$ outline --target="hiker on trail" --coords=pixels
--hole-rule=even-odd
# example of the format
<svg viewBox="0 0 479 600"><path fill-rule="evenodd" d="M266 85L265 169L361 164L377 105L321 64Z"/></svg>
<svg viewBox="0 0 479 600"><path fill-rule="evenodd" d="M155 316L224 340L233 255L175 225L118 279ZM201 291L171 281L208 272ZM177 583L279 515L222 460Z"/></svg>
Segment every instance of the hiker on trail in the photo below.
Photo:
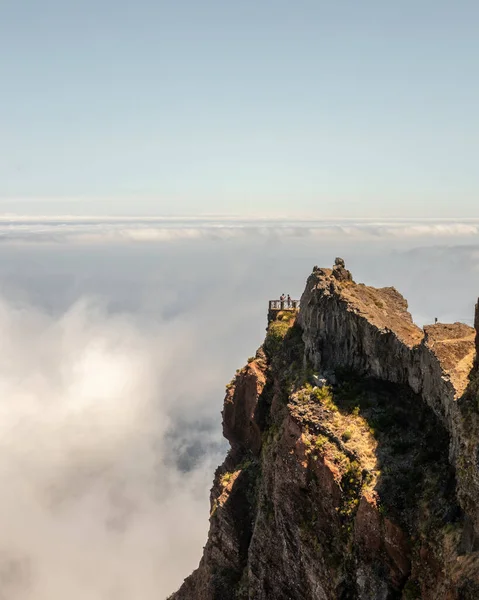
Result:
<svg viewBox="0 0 479 600"><path fill-rule="evenodd" d="M284 305L285 297L284 293L280 296L281 308L282 309L284 309Z"/></svg>
<svg viewBox="0 0 479 600"><path fill-rule="evenodd" d="M287 303L289 309L291 306L291 297L288 293L287 299Z"/></svg>

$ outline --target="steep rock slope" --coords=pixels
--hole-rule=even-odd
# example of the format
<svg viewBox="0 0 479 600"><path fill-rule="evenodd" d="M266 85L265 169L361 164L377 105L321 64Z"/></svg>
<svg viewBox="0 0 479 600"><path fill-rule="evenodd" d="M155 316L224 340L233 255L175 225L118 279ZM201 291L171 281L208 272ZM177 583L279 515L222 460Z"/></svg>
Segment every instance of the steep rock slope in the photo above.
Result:
<svg viewBox="0 0 479 600"><path fill-rule="evenodd" d="M223 413L224 433L232 447L223 465L217 470L211 494L210 532L199 567L172 597L176 600L284 600L383 599L470 600L479 598L479 512L477 372L475 330L463 324L433 325L420 330L412 321L405 299L393 288L376 289L355 283L341 260L332 270L315 268L308 279L299 312L280 311L269 326L264 345L227 387Z"/></svg>

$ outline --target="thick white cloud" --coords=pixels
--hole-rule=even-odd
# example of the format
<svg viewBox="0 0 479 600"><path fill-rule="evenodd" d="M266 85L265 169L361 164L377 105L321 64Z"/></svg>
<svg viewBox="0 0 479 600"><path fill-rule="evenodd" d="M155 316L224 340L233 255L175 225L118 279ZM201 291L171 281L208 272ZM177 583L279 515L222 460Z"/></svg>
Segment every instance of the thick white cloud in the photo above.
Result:
<svg viewBox="0 0 479 600"><path fill-rule="evenodd" d="M471 319L477 294L478 245L451 247L452 236L401 236L402 250L395 246L395 238L376 234L357 241L330 226L327 236L318 229L314 235L295 224L278 228L286 235L280 236L269 224L258 227L215 227L215 232L241 236L223 244L222 238L181 239L184 230L177 226L178 244L116 244L108 248L75 243L62 245L5 245L0 260L0 565L0 596L8 600L160 600L173 591L198 563L208 528L208 498L213 472L226 450L220 433L220 412L224 384L260 343L264 332L267 300L283 292L299 295L313 265L330 266L336 255L343 255L356 280L375 285L395 285L410 301L411 311L421 324L435 320ZM93 225L74 224L90 233ZM37 239L26 226L30 242ZM460 239L475 241L468 233ZM86 295L104 300L85 300Z"/></svg>
<svg viewBox="0 0 479 600"><path fill-rule="evenodd" d="M1 597L10 600L116 600L157 599L166 596L197 563L199 551L207 533L207 491L218 455L200 460L192 471L182 473L171 460L166 433L171 425L171 409L178 397L165 375L178 357L166 326L148 330L127 316L111 316L99 305L80 301L60 318L51 317L31 307L18 308L0 300L0 480L0 575ZM194 404L194 398L183 397L183 410ZM176 340L185 342L184 331L175 330ZM179 431L177 443L185 443L185 432Z"/></svg>

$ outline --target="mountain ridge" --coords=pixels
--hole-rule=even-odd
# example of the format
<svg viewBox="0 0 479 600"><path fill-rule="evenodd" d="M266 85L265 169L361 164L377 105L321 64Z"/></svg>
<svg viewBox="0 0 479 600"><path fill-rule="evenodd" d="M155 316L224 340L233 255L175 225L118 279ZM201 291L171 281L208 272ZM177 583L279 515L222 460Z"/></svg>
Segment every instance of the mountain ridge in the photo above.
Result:
<svg viewBox="0 0 479 600"><path fill-rule="evenodd" d="M199 567L170 598L177 600L310 600L383 599L467 600L479 597L479 435L477 330L461 323L429 325L421 329L414 324L405 300L395 288L374 288L356 283L340 258L331 269L314 268L307 280L298 311L279 310L268 328L264 345L227 386L223 412L223 432L232 449L216 472L211 495L210 532ZM479 322L479 310L476 306L476 326Z"/></svg>

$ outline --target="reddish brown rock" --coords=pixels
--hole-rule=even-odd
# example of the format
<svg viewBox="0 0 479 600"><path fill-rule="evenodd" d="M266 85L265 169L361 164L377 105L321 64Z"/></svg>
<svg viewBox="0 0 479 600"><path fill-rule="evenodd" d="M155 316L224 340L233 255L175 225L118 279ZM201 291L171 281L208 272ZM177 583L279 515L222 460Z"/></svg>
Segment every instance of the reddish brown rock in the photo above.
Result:
<svg viewBox="0 0 479 600"><path fill-rule="evenodd" d="M356 515L354 531L355 542L367 556L371 558L377 555L382 547L383 538L381 524L381 517L378 509L377 500L377 495L373 492L369 492L362 495Z"/></svg>
<svg viewBox="0 0 479 600"><path fill-rule="evenodd" d="M176 600L475 600L479 599L479 408L478 335L466 324L438 324L419 329L413 322L404 298L392 287L378 289L355 283L339 258L332 270L316 268L308 280L298 316L273 356L260 352L231 382L224 401L223 430L233 448L216 474L211 496L210 532L200 565L172 598ZM476 326L479 330L479 306L476 310ZM312 387L321 380L322 389Z"/></svg>
<svg viewBox="0 0 479 600"><path fill-rule="evenodd" d="M229 441L234 450L250 450L257 455L261 447L261 434L255 419L255 413L258 401L266 381L264 370L255 360L245 366L241 373L236 378L235 385L228 390L224 401L223 418L223 434Z"/></svg>
<svg viewBox="0 0 479 600"><path fill-rule="evenodd" d="M410 573L411 567L409 541L408 537L400 527L386 518L384 520L384 547L387 554L391 561L391 578L394 584L399 588L407 579Z"/></svg>

